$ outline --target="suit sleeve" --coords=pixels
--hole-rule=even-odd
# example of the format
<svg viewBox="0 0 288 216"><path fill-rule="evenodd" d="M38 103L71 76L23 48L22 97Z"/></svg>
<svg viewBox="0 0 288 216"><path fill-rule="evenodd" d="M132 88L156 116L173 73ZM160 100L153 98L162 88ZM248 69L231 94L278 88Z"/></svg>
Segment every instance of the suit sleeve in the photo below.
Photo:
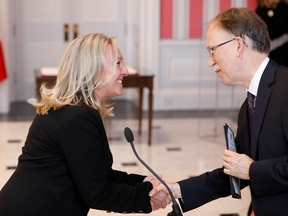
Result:
<svg viewBox="0 0 288 216"><path fill-rule="evenodd" d="M194 209L209 202L222 197L226 197L232 194L231 193L229 176L223 172L224 167L213 170L212 172L207 172L199 176L184 180L178 182L181 188L182 200L180 200L181 207L184 212ZM249 184L249 181L248 181L241 180L241 190ZM239 141L236 136L235 143L239 151Z"/></svg>
<svg viewBox="0 0 288 216"><path fill-rule="evenodd" d="M285 95L285 99L281 98L282 108L282 112L279 116L281 123L279 124L283 127L273 126L275 130L274 132L271 128L271 135L267 132L270 136L265 139L260 143L258 145L264 144L263 142L266 141L265 145L269 145L276 153L282 156L277 156L274 154L271 158L257 161L254 161L251 165L249 172L250 175L251 189L255 193L259 195L264 195L275 194L288 191L288 90L286 89ZM281 128L280 131L275 128ZM274 114L274 119L276 116Z"/></svg>
<svg viewBox="0 0 288 216"><path fill-rule="evenodd" d="M196 208L211 201L221 197L225 197L231 195L231 192L229 178L224 172L223 174L223 168L219 168L211 172L207 172L199 176L180 181L177 183L180 185L183 203L181 201L181 205L183 212L185 212Z"/></svg>
<svg viewBox="0 0 288 216"><path fill-rule="evenodd" d="M135 174L128 174L125 172L120 171L116 170L112 170L109 175L109 180L114 182L121 183L125 183L131 185L137 183L142 183L146 176L139 175Z"/></svg>
<svg viewBox="0 0 288 216"><path fill-rule="evenodd" d="M92 110L75 116L66 126L62 135L61 150L66 160L71 177L85 203L91 208L119 212L135 212L142 211L147 213L151 212L150 198L148 194L152 188L151 182L141 182L142 176L133 175L129 177L125 172L115 171L111 170L112 162L112 158L102 121L100 116Z"/></svg>
<svg viewBox="0 0 288 216"><path fill-rule="evenodd" d="M282 192L288 192L288 155L285 156L274 158L264 160L254 161L251 165L249 173L250 175L251 188L256 194L261 195L270 194L274 194ZM283 139L281 142L283 147L283 151L288 148L288 103L286 100L286 104L283 109L282 116L283 133L284 133ZM274 142L280 142L280 140L275 140ZM273 141L270 145L274 145Z"/></svg>
<svg viewBox="0 0 288 216"><path fill-rule="evenodd" d="M250 176L251 188L256 194L261 195L265 195L274 194L282 192L287 192L288 190L288 182L287 180L288 176L287 171L288 173L288 157L281 157L279 158L266 160L256 161L251 164L250 171Z"/></svg>

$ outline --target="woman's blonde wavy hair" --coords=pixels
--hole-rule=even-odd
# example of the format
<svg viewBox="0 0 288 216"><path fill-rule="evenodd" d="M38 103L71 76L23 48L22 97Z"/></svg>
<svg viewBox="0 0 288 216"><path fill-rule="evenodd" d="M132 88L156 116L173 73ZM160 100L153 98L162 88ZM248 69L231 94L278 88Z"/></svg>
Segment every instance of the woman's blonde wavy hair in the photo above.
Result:
<svg viewBox="0 0 288 216"><path fill-rule="evenodd" d="M95 89L100 88L108 84L111 80L116 71L117 57L117 37L107 37L106 35L98 33L92 33L81 36L72 41L72 42L66 50L63 56L60 64L56 83L53 88L49 88L42 84L40 91L42 99L43 100L31 103L36 107L36 113L43 115L48 114L48 110L52 109L56 110L66 105L79 105L83 103L98 111L103 116L108 115L113 116L111 104L105 104L105 102L95 98L94 91ZM106 63L105 52L107 44L111 44L113 51L113 72L110 78L105 81L104 79L106 68Z"/></svg>
<svg viewBox="0 0 288 216"><path fill-rule="evenodd" d="M284 3L288 4L288 0L259 0L257 1L259 6L262 7L271 8L275 9L280 2L286 2Z"/></svg>

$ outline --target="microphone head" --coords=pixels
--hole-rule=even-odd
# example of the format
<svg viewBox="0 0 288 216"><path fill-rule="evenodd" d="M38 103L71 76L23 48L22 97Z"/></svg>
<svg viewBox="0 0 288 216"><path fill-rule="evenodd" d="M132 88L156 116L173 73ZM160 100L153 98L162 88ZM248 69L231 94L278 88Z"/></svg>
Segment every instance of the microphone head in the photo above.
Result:
<svg viewBox="0 0 288 216"><path fill-rule="evenodd" d="M130 143L134 141L134 137L132 132L129 127L126 127L124 130L124 134L127 141Z"/></svg>

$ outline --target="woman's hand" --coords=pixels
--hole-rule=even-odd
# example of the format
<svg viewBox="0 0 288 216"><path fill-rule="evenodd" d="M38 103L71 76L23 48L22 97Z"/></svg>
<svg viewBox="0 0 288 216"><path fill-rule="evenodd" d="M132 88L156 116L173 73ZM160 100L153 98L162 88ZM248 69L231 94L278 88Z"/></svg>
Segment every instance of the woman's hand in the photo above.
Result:
<svg viewBox="0 0 288 216"><path fill-rule="evenodd" d="M154 196L149 196L151 197L150 201L151 205L153 211L157 210L161 208L165 208L167 205L171 203L171 200L169 195L162 191L158 191L160 192L154 194ZM149 182L153 185L153 189L152 191L158 187L160 185L162 185L160 181L154 176L148 176L144 179L143 183L144 182L151 181ZM165 180L160 174L161 179L165 182Z"/></svg>

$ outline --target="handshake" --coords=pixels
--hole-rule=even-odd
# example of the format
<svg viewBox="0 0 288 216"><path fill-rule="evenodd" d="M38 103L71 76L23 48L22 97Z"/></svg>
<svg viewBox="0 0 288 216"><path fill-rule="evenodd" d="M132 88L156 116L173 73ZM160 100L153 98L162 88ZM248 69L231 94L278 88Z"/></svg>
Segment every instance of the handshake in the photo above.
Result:
<svg viewBox="0 0 288 216"><path fill-rule="evenodd" d="M153 186L153 189L150 191L149 195L151 199L150 200L152 211L154 211L162 208L163 209L169 204L172 202L169 192L167 189L156 177L152 176L147 176L144 180L144 182L149 181L150 181ZM180 187L178 183L166 183L172 192L175 199L176 198L182 198L181 193ZM161 177L163 181L165 181L162 176Z"/></svg>

